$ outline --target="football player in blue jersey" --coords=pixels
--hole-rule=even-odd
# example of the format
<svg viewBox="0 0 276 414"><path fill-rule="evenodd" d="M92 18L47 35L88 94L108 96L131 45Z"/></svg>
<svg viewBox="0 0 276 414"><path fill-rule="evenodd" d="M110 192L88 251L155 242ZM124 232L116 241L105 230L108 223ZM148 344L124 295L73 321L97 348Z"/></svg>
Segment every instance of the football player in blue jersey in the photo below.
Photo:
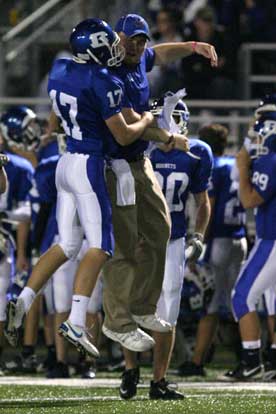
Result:
<svg viewBox="0 0 276 414"><path fill-rule="evenodd" d="M3 338L3 326L6 319L6 307L7 301L6 294L11 281L15 274L15 270L18 272L26 271L29 265L26 252L28 233L28 222L31 213L28 198L28 193L32 184L31 180L34 172L33 168L30 162L14 153L12 149L17 145L22 145L25 138L24 132L28 129L28 135L35 137L35 129L33 128L32 121L35 117L33 112L28 107L15 107L2 114L0 121L0 128L1 146L4 150L4 155L9 161L5 168L7 179L6 189L2 194L0 198L0 208L2 219L0 229L1 241L0 290L0 330ZM16 244L14 241L11 232L11 226L4 221L10 221L9 220L18 222L16 234Z"/></svg>
<svg viewBox="0 0 276 414"><path fill-rule="evenodd" d="M122 145L127 145L137 140L152 122L153 118L149 112L143 112L141 118L131 125L127 124L121 112L125 97L123 83L110 72L109 68L120 64L124 56L124 50L119 44L119 37L106 22L99 19L86 19L74 28L70 37L70 42L73 54L73 59L60 59L55 62L49 75L48 89L56 116L61 119L67 138L67 151L59 160L56 172L57 200L57 218L59 234L59 242L50 248L39 260L33 270L29 280L16 302L9 302L6 329L6 337L12 345L16 345L18 337L18 329L21 325L24 315L29 309L38 292L56 270L69 259L77 257L85 234L89 247L87 252L81 261L76 274L71 312L67 321L60 326L60 333L70 341L80 350L97 357L99 353L96 347L92 345L88 339L85 329L86 310L93 289L102 266L113 253L113 237L110 202L106 189L104 174L104 143L111 135Z"/></svg>
<svg viewBox="0 0 276 414"><path fill-rule="evenodd" d="M44 292L47 296L46 302L48 311L52 309L54 315L56 336L55 340L56 348L56 363L50 367L46 375L49 378L69 378L69 371L67 363L67 347L63 338L57 334L59 326L68 318L71 307L74 278L79 262L89 248L85 240L78 256L75 260L70 260L65 263L53 274L51 279L48 283ZM47 158L42 159L36 168L35 175L36 186L40 200L41 206L34 231L35 247L43 254L50 247L58 242L58 231L56 219L56 213L57 191L55 184L55 173L60 155L54 155ZM101 303L101 282L99 279L89 301L87 311L89 316L97 312ZM49 214L45 216L46 209L49 209Z"/></svg>
<svg viewBox="0 0 276 414"><path fill-rule="evenodd" d="M205 255L205 259L212 267L215 274L215 292L211 302L208 307L205 316L201 318L198 328L195 349L192 360L179 367L179 374L184 376L205 374L203 368L204 360L213 341L218 322L218 313L220 308L224 305L231 313L231 292L239 272L241 266L246 257L247 251L247 242L245 236L245 223L246 219L245 212L238 197L238 182L232 178L232 174L235 163L235 158L224 154L227 143L228 129L219 124L212 124L199 129L199 135L200 139L209 144L214 154L214 165L211 179L209 183L208 191L211 207L211 218L207 238L207 250Z"/></svg>
<svg viewBox="0 0 276 414"><path fill-rule="evenodd" d="M257 236L255 244L237 280L232 293L232 304L234 315L239 324L242 342L242 359L240 363L231 373L231 377L235 380L247 380L253 377L258 377L262 371L262 366L260 354L261 342L261 335L260 326L256 310L256 303L267 288L275 286L276 262L276 178L276 111L272 110L261 114L255 123L253 129L256 140L256 157L253 161L244 146L237 155L237 166L239 170L240 182L239 196L244 208L256 208L256 230ZM269 356L269 363L267 367L268 371L276 371L276 345L272 344Z"/></svg>
<svg viewBox="0 0 276 414"><path fill-rule="evenodd" d="M174 343L175 328L179 312L184 275L186 226L185 209L187 198L189 193L193 195L196 203L195 224L194 233L188 244L186 252L191 251L189 259L195 262L202 252L204 235L209 220L210 210L207 188L211 173L213 160L210 147L202 141L197 139L190 139L190 151L186 153L175 150L167 152L164 146L152 151L150 156L155 172L168 204L172 222L172 229L170 241L167 248L165 272L161 295L157 305L157 313L159 317L168 322L174 327L173 331L165 334L154 332L153 336L156 343L154 350L154 378L151 383L150 398L170 399L181 398L181 394L166 385L165 375L169 365ZM187 107L183 101L179 101L173 110L172 115L180 131L186 135L188 116Z"/></svg>

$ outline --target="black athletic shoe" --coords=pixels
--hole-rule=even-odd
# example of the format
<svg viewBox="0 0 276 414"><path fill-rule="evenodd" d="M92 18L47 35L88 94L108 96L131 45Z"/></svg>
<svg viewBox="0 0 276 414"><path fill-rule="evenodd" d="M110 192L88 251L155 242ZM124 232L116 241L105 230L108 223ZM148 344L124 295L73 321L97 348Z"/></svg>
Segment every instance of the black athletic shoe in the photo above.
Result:
<svg viewBox="0 0 276 414"><path fill-rule="evenodd" d="M263 369L263 365L259 363L259 364L254 366L252 365L247 364L243 361L241 361L238 366L234 369L227 372L219 379L222 379L232 381L247 381L253 379L257 379L262 378Z"/></svg>
<svg viewBox="0 0 276 414"><path fill-rule="evenodd" d="M36 354L32 354L24 358L23 357L22 355L16 355L13 360L7 361L5 364L4 368L5 372L10 373L26 373L30 374L37 373L38 362Z"/></svg>
<svg viewBox="0 0 276 414"><path fill-rule="evenodd" d="M203 367L203 365L196 365L194 362L190 361L185 361L178 369L178 375L183 376L206 376L206 373Z"/></svg>
<svg viewBox="0 0 276 414"><path fill-rule="evenodd" d="M48 371L46 377L49 378L68 378L70 377L69 374L68 366L62 362L58 361L56 364L56 366L52 369Z"/></svg>
<svg viewBox="0 0 276 414"><path fill-rule="evenodd" d="M96 376L96 370L94 366L90 365L91 366L86 366L86 367L83 371L81 377L81 378L86 379L94 379Z"/></svg>
<svg viewBox="0 0 276 414"><path fill-rule="evenodd" d="M265 381L272 381L276 380L276 364L270 361L266 361L264 366L264 370L263 379Z"/></svg>
<svg viewBox="0 0 276 414"><path fill-rule="evenodd" d="M138 366L137 368L125 370L122 375L122 379L119 391L121 398L125 399L129 399L135 396L137 391L137 384L139 383L140 375L140 371Z"/></svg>
<svg viewBox="0 0 276 414"><path fill-rule="evenodd" d="M271 347L267 349L265 361L264 365L264 369L263 380L266 381L272 381L276 380L276 349Z"/></svg>
<svg viewBox="0 0 276 414"><path fill-rule="evenodd" d="M181 393L170 387L169 383L164 378L157 382L151 381L150 386L149 395L150 399L173 400L180 400L184 399L184 395Z"/></svg>

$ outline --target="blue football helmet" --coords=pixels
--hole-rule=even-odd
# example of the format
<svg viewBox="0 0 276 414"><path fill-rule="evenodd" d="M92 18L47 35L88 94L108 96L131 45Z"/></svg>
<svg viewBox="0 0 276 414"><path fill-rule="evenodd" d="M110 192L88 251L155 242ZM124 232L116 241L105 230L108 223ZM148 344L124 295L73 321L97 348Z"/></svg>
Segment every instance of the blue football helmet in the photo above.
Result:
<svg viewBox="0 0 276 414"><path fill-rule="evenodd" d="M74 56L74 60L81 63L91 62L110 67L115 66L119 66L124 58L125 52L124 48L120 44L120 38L105 21L97 18L90 18L92 19L87 19L79 23L73 30L70 37L70 44Z"/></svg>
<svg viewBox="0 0 276 414"><path fill-rule="evenodd" d="M2 115L0 121L0 130L2 134L8 145L14 146L18 148L30 151L35 151L38 147L40 142L41 130L37 120L36 114L29 108L25 106L18 106L12 108Z"/></svg>
<svg viewBox="0 0 276 414"><path fill-rule="evenodd" d="M258 107L255 111L255 116L257 120L264 112L269 112L276 111L276 93L271 94L265 95L265 96L260 102Z"/></svg>
<svg viewBox="0 0 276 414"><path fill-rule="evenodd" d="M213 297L215 290L215 279L214 272L208 263L198 261L195 266L196 273L190 269L188 265L185 268L185 273L182 296L182 300L185 297L186 301L187 310L191 312L205 312Z"/></svg>
<svg viewBox="0 0 276 414"><path fill-rule="evenodd" d="M176 105L172 113L172 115L177 126L180 134L184 134L185 135L188 131L187 125L190 117L190 114L188 108L186 104L183 100L179 100ZM173 93L169 91L162 97L158 99L153 100L153 101L150 107L150 110L153 115L160 115L163 109L166 96L174 95L173 94Z"/></svg>
<svg viewBox="0 0 276 414"><path fill-rule="evenodd" d="M251 131L250 136L254 143L254 148L256 153L254 158L264 155L268 154L270 152L276 152L276 111L272 111L270 112L263 112L259 117L255 123Z"/></svg>

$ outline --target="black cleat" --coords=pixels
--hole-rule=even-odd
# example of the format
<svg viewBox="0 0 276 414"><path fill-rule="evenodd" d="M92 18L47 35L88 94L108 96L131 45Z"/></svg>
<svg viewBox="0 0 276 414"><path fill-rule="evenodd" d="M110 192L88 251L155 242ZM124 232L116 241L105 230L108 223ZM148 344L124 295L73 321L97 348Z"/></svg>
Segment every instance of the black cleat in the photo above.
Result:
<svg viewBox="0 0 276 414"><path fill-rule="evenodd" d="M26 357L21 356L23 355L18 355L12 360L6 362L5 365L5 372L10 373L25 373L32 374L37 373L38 362L36 354L31 354Z"/></svg>
<svg viewBox="0 0 276 414"><path fill-rule="evenodd" d="M272 381L276 380L276 364L271 362L272 361L266 361L264 366L264 370L263 379L265 381Z"/></svg>
<svg viewBox="0 0 276 414"><path fill-rule="evenodd" d="M203 365L196 365L194 362L190 361L185 361L178 369L178 375L183 376L206 376L206 373L203 367Z"/></svg>
<svg viewBox="0 0 276 414"><path fill-rule="evenodd" d="M129 399L135 396L137 392L137 384L139 383L140 375L140 371L138 366L137 368L125 370L122 375L122 379L119 391L121 398L125 399Z"/></svg>
<svg viewBox="0 0 276 414"><path fill-rule="evenodd" d="M249 381L252 379L258 379L262 378L263 370L263 365L259 363L259 364L254 366L252 365L247 364L245 361L241 361L237 367L235 369L227 371L224 375L219 378L219 379L231 381Z"/></svg>
<svg viewBox="0 0 276 414"><path fill-rule="evenodd" d="M58 361L55 367L47 372L46 378L70 378L68 366L65 363Z"/></svg>
<svg viewBox="0 0 276 414"><path fill-rule="evenodd" d="M157 382L151 381L149 395L150 399L171 400L180 400L184 399L184 395L181 393L170 387L169 383L164 378Z"/></svg>

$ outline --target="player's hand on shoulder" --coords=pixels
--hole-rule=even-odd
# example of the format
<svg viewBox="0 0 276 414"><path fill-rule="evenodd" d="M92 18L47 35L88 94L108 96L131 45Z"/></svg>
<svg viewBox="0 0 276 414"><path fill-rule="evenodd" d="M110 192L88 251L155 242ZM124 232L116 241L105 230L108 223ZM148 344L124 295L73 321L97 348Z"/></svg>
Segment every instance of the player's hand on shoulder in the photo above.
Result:
<svg viewBox="0 0 276 414"><path fill-rule="evenodd" d="M173 146L174 148L185 152L189 151L189 142L188 138L184 135L176 133L174 133L174 142Z"/></svg>
<svg viewBox="0 0 276 414"><path fill-rule="evenodd" d="M9 157L5 154L0 153L0 168L1 168L6 165L9 161Z"/></svg>
<svg viewBox="0 0 276 414"><path fill-rule="evenodd" d="M206 58L210 59L211 66L213 67L217 67L218 65L218 57L214 46L210 44L202 42L197 42L194 49L195 53L196 53L205 57Z"/></svg>

